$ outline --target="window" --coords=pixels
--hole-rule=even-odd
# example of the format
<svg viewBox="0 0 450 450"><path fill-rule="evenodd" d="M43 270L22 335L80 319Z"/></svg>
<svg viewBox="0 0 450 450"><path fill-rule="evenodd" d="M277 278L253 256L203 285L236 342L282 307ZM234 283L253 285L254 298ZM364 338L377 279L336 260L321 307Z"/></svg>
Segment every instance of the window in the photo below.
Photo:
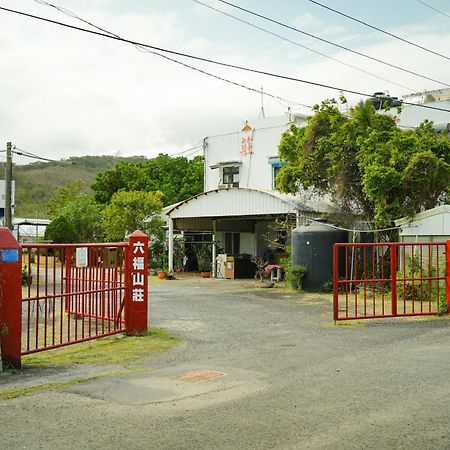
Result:
<svg viewBox="0 0 450 450"><path fill-rule="evenodd" d="M282 167L283 167L287 164L286 163L282 161L280 161L279 157L275 157L270 157L269 156L268 161L271 166L272 170L272 189L276 190L276 178L280 171Z"/></svg>
<svg viewBox="0 0 450 450"><path fill-rule="evenodd" d="M274 166L276 165L272 166L273 171L272 186L273 189L276 189L277 185L276 184L276 178L281 169L281 166Z"/></svg>
<svg viewBox="0 0 450 450"><path fill-rule="evenodd" d="M222 167L222 184L228 185L232 185L234 187L239 187L239 166L224 166L226 167Z"/></svg>
<svg viewBox="0 0 450 450"><path fill-rule="evenodd" d="M229 255L238 255L240 252L240 233L226 232L225 233L225 253Z"/></svg>

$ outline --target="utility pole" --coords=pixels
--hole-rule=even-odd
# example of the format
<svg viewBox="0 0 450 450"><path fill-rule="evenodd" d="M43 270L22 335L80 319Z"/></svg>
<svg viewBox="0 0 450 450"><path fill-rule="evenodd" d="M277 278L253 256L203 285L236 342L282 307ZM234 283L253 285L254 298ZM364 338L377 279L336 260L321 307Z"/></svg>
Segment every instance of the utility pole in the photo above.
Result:
<svg viewBox="0 0 450 450"><path fill-rule="evenodd" d="M6 149L5 177L5 227L6 227L12 230L12 212L11 203L12 181L12 143L8 141Z"/></svg>

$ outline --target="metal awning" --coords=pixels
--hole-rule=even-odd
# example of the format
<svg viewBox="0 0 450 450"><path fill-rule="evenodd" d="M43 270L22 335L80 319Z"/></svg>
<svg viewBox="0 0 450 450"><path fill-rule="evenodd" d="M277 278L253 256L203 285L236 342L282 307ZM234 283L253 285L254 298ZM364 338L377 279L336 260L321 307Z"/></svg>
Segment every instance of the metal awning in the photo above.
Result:
<svg viewBox="0 0 450 450"><path fill-rule="evenodd" d="M269 216L285 214L296 214L299 212L314 212L313 209L300 202L293 196L285 195L271 191L265 191L243 188L227 188L225 189L218 189L205 192L179 203L165 208L165 213L167 217L172 219L199 218L206 218L211 219L215 218L236 217Z"/></svg>

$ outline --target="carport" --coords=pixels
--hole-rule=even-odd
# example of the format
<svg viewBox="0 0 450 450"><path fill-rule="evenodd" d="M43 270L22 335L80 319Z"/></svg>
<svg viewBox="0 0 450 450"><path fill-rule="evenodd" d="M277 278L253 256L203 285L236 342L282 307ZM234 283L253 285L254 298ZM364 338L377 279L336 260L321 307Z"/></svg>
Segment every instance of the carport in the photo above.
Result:
<svg viewBox="0 0 450 450"><path fill-rule="evenodd" d="M217 241L222 240L225 244L226 253L237 253L229 250L235 250L239 253L247 253L255 256L261 256L264 248L267 244L263 236L270 232L270 227L277 220L291 219L294 224L299 225L314 217L319 213L325 211L325 205L308 205L296 197L276 192L234 187L208 191L176 204L165 208L163 212L168 223L168 236L169 270L173 270L173 256L174 230L211 232L213 236L212 243L212 258L213 276L216 276Z"/></svg>

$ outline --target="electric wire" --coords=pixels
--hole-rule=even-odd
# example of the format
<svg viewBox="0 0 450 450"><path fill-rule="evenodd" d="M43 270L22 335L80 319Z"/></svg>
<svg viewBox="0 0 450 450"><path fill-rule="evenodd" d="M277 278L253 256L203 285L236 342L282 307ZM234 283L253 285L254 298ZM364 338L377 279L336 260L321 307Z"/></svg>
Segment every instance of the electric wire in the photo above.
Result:
<svg viewBox="0 0 450 450"><path fill-rule="evenodd" d="M449 15L442 11L438 9L437 9L430 5L420 0L415 0L419 3L435 11L436 12L440 13L440 14L445 16L449 18L450 18L450 15Z"/></svg>
<svg viewBox="0 0 450 450"><path fill-rule="evenodd" d="M351 229L338 226L324 222L319 221L315 219L307 219L309 222L318 223L321 225L323 225L336 229L350 232L367 233L381 232L395 230L401 228L400 226L390 227L389 228L377 229L363 230Z"/></svg>
<svg viewBox="0 0 450 450"><path fill-rule="evenodd" d="M188 64L162 54L145 48L139 44L132 44L137 50L146 53L153 54L167 60L216 79L256 93L261 94L261 91L241 83L230 80L190 65ZM120 36L112 32L100 27L93 23L79 16L72 11L54 4L48 2L44 0L34 0L36 3L53 8L69 17L74 18L100 31L118 39L123 40ZM296 105L305 108L311 109L312 106L289 100L279 96L272 94L269 92L263 92L262 94L278 102L283 102L288 105Z"/></svg>
<svg viewBox="0 0 450 450"><path fill-rule="evenodd" d="M51 162L60 162L60 161L43 157L34 154L26 151L17 147L18 146L13 146L12 151L12 153L22 156L34 159L46 161Z"/></svg>
<svg viewBox="0 0 450 450"><path fill-rule="evenodd" d="M346 89L323 83L315 82L294 77L246 67L202 57L177 51L163 48L142 43L128 39L115 37L104 33L79 27L28 13L3 7L0 7L1 10L26 17L60 26L66 28L84 32L90 34L144 47L149 49L171 54L221 66L240 70L251 73L255 73L279 79L311 85L328 89L338 92L343 92L358 95L364 97L372 97L372 94L365 93L350 89ZM424 104L418 104L410 102L402 101L403 104L414 106L426 109L436 110L450 113L450 109L442 108Z"/></svg>
<svg viewBox="0 0 450 450"><path fill-rule="evenodd" d="M286 24L276 20L255 12L239 6L224 0L218 0L218 1L255 16L276 24L291 30L336 47L382 64L427 80L432 81L445 86L450 87L450 84L440 81L414 71L402 67L382 60L350 48L312 34L295 27Z"/></svg>
<svg viewBox="0 0 450 450"><path fill-rule="evenodd" d="M333 12L356 22L370 28L394 38L408 44L425 51L450 61L450 57L447 56L425 47L406 39L373 25L347 14L323 4L315 0L307 0L310 2L318 6Z"/></svg>
<svg viewBox="0 0 450 450"><path fill-rule="evenodd" d="M259 30L292 44L321 56L358 71L374 77L389 83L408 90L412 92L416 90L387 79L353 65L345 62L339 59L316 50L280 35L269 30L247 21L224 11L202 2L198 0L193 0L194 2L212 10Z"/></svg>
<svg viewBox="0 0 450 450"><path fill-rule="evenodd" d="M194 146L185 150L169 155L172 157L182 155L186 153L188 153L194 150L197 150L202 148L202 141Z"/></svg>

